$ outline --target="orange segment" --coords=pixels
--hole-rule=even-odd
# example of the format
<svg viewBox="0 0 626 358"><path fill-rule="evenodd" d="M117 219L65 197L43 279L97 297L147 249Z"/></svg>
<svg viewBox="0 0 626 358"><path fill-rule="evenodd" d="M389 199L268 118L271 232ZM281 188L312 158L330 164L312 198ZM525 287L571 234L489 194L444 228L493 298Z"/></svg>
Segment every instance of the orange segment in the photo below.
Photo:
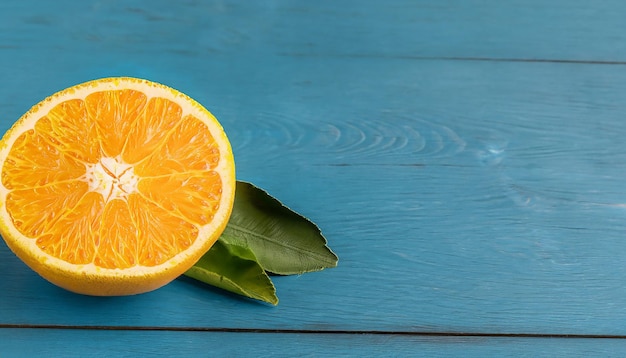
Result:
<svg viewBox="0 0 626 358"><path fill-rule="evenodd" d="M133 219L139 228L139 240L141 244L138 255L139 263L146 266L152 266L161 264L172 258L178 253L190 247L193 242L197 239L198 233L198 228L192 224L149 202L137 195L129 197L128 204L133 215Z"/></svg>
<svg viewBox="0 0 626 358"><path fill-rule="evenodd" d="M205 171L192 174L184 173L161 177L145 178L139 181L138 186L138 191L160 207L189 221L199 225L204 225L210 222L219 207L222 183L220 179L219 174L213 171Z"/></svg>
<svg viewBox="0 0 626 358"><path fill-rule="evenodd" d="M47 141L44 136L30 129L20 135L16 140L11 151L4 160L2 167L2 184L8 189L14 189L31 188L61 181L79 178L85 173L85 165L72 158L72 156L59 150L56 146ZM49 119L43 117L44 122Z"/></svg>
<svg viewBox="0 0 626 358"><path fill-rule="evenodd" d="M131 267L137 264L138 246L138 229L132 219L130 210L126 202L118 198L107 203L101 219L99 238L97 242L97 252L94 262L97 266L105 268L117 268L122 269Z"/></svg>
<svg viewBox="0 0 626 358"><path fill-rule="evenodd" d="M67 210L71 210L77 205L80 200L88 191L88 186L84 182L75 180L66 182L56 183L45 186L11 191L8 195L5 202L7 210L10 214L14 225L22 234L31 237L36 238L41 235L49 233L52 226Z"/></svg>
<svg viewBox="0 0 626 358"><path fill-rule="evenodd" d="M120 295L146 292L164 285L189 269L217 240L226 226L233 206L235 185L234 162L229 142L219 123L207 110L185 95L168 87L148 81L130 78L108 78L85 83L62 91L36 105L13 125L0 142L1 183L0 188L0 234L17 256L46 279L71 291L94 295Z"/></svg>
<svg viewBox="0 0 626 358"><path fill-rule="evenodd" d="M182 121L169 135L161 146L157 149L145 160L139 163L135 167L135 173L141 176L157 176L184 172L209 170L215 168L219 161L220 152L217 144L215 140L212 136L207 125L194 116L188 115Z"/></svg>
<svg viewBox="0 0 626 358"><path fill-rule="evenodd" d="M123 160L127 163L133 164L148 156L153 152L160 142L167 134L170 129L180 122L182 111L181 107L176 103L164 98L151 98L148 102L142 115L137 118L137 120L131 128L122 155Z"/></svg>
<svg viewBox="0 0 626 358"><path fill-rule="evenodd" d="M90 192L84 195L76 206L69 210L65 216L56 221L52 227L48 230L46 235L40 236L37 240L37 245L43 251L52 256L60 258L73 264L87 264L93 262L99 235L98 233L101 223L100 218L104 208L104 202L102 196L92 192Z"/></svg>
<svg viewBox="0 0 626 358"><path fill-rule="evenodd" d="M97 127L100 145L104 154L110 157L114 157L120 154L128 136L131 125L143 114L143 110L146 104L147 100L146 94L140 91L128 90L104 91L89 94L85 99L85 105L88 115L88 121Z"/></svg>
<svg viewBox="0 0 626 358"><path fill-rule="evenodd" d="M85 108L84 101L77 99L63 102L54 107L46 116L38 121L35 126L36 131L42 135L50 142L58 147L59 151L85 162L94 163L100 159L100 145L96 131L95 123L86 120L87 112Z"/></svg>

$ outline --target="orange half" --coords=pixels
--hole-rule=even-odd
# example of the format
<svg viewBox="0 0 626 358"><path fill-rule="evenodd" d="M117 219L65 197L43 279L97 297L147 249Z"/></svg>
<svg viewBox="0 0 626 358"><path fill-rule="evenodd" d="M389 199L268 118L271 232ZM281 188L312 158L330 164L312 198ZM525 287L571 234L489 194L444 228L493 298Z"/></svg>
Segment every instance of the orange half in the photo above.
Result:
<svg viewBox="0 0 626 358"><path fill-rule="evenodd" d="M0 189L0 232L10 249L32 269L54 284L78 293L93 295L126 295L151 291L168 283L189 269L217 240L227 224L232 209L235 189L235 164L230 144L220 124L212 114L191 98L169 87L145 80L124 77L99 79L69 88L55 94L36 105L16 122L0 141L1 184Z"/></svg>

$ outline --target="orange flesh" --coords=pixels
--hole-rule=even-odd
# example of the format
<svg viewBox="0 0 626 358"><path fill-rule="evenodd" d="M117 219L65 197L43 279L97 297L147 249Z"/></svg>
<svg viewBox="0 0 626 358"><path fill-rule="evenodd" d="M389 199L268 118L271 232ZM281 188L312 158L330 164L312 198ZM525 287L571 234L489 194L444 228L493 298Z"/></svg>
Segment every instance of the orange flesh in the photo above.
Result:
<svg viewBox="0 0 626 358"><path fill-rule="evenodd" d="M92 264L105 268L124 268L159 265L192 245L198 234L198 227L211 222L220 202L222 183L220 175L214 170L220 159L219 150L207 126L200 120L190 115L183 117L180 105L160 97L148 98L143 92L131 90L100 91L89 95L84 100L74 99L60 103L36 122L35 128L25 132L15 141L4 164L2 182L8 190L6 208L16 228L24 235L33 239L42 251L72 264ZM96 188L98 181L87 168L101 168L108 186L102 190Z"/></svg>

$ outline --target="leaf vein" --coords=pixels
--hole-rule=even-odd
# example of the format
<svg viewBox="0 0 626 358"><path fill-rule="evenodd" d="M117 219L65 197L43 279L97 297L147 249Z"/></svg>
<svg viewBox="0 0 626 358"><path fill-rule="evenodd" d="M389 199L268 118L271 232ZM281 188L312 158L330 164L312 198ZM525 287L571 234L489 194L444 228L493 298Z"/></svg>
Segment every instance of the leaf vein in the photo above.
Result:
<svg viewBox="0 0 626 358"><path fill-rule="evenodd" d="M240 226L231 222L228 225L226 230L237 231L253 237L265 240L270 242L276 245L284 247L291 250L296 251L304 252L328 264L334 265L335 260L330 260L327 256L314 251L284 242L276 240L269 236L263 235L253 231ZM241 237L236 235L235 235L237 237Z"/></svg>

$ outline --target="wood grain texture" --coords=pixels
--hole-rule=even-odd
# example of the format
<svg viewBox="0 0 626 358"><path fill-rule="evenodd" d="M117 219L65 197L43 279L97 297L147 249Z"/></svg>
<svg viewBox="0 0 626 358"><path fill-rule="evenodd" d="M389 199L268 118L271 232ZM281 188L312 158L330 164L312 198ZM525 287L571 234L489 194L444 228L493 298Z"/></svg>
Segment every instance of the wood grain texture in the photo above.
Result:
<svg viewBox="0 0 626 358"><path fill-rule="evenodd" d="M388 2L348 0L339 5L331 0L323 0L310 3L283 0L254 4L243 1L185 1L174 4L163 0L153 1L148 4L141 0L123 1L88 1L77 4L68 0L59 1L55 6L42 5L36 0L3 4L2 49L11 53L27 55L30 48L35 45L45 51L70 51L84 59L99 57L93 55L112 51L131 59L146 53L162 54L152 62L168 63L170 57L207 58L218 54L242 52L291 56L414 57L433 57L564 60L575 61L626 61L625 25L620 14L624 7L620 0L603 0L592 4L583 0L545 2L540 0L503 2L495 0L478 1L448 0L434 3L427 0L392 0Z"/></svg>
<svg viewBox="0 0 626 358"><path fill-rule="evenodd" d="M0 130L5 130L31 105L55 91L95 77L122 75L145 77L176 87L206 105L221 121L233 144L240 179L254 182L320 225L340 260L338 268L297 277L275 277L281 304L274 308L229 295L182 278L155 292L135 297L105 298L77 296L52 286L30 271L0 243L0 324L16 324L340 330L626 335L626 313L624 216L626 205L625 101L626 23L622 21L624 6L620 1L585 2L581 1L453 1L437 2L397 0L300 3L277 1L254 4L242 1L179 2L177 7L163 1L55 2L55 8L30 1L0 3ZM523 340L503 343L532 351L534 343ZM415 347L413 341L394 337L400 347ZM28 331L2 330L4 334L27 337ZM155 342L159 333L133 332ZM250 339L264 345L263 338L250 334ZM53 331L52 335L66 337L67 331ZM86 335L118 334L84 331ZM555 347L563 343L547 340Z"/></svg>
<svg viewBox="0 0 626 358"><path fill-rule="evenodd" d="M150 295L119 299L133 315L100 302L119 302L71 295L49 287L13 258L5 247L1 253L3 270L15 272L4 278L7 289L0 309L7 322L236 327L268 327L354 329L623 334L624 304L622 251L624 247L622 216L626 197L620 181L626 171L622 141L624 105L617 100L625 79L610 66L590 66L532 63L422 62L419 67L409 60L396 61L393 71L387 70L384 96L372 88L382 77L359 77L363 70L385 71L388 61L335 59L326 64L336 69L337 86L308 88L309 99L296 90L276 100L268 94L266 103L280 115L252 111L247 117L238 106L222 117L236 149L239 178L253 181L320 225L340 258L339 267L322 273L276 279L281 305L275 310L211 293L182 281ZM351 98L351 106L336 105L331 113L325 105L350 88L361 88L361 95ZM28 310L20 309L25 297L35 299L41 293L46 300ZM317 61L299 60L302 74ZM238 98L243 103L250 102L244 92ZM230 314L233 306L241 306L236 315ZM158 316L138 312L161 312ZM65 314L71 307L77 314Z"/></svg>
<svg viewBox="0 0 626 358"><path fill-rule="evenodd" d="M626 353L626 344L622 340L604 339L504 338L464 337L422 337L387 335L367 335L296 334L199 332L83 330L48 329L0 329L0 349L5 357L44 356L83 357L136 357L173 356L196 357L240 357L244 356L263 357L405 357L414 356L441 357L501 357L505 356L524 357L586 357L590 356L621 357Z"/></svg>

